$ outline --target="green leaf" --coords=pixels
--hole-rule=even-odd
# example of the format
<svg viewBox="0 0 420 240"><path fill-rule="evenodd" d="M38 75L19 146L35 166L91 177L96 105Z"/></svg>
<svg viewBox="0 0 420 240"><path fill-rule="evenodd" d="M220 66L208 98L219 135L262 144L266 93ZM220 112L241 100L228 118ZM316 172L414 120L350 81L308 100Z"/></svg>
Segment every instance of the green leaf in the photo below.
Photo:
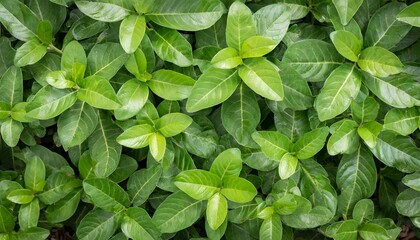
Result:
<svg viewBox="0 0 420 240"><path fill-rule="evenodd" d="M169 100L181 100L187 98L190 94L194 84L195 84L195 80L188 76L174 71L163 69L156 71L152 74L152 78L147 82L149 87L155 94L164 99Z"/></svg>
<svg viewBox="0 0 420 240"><path fill-rule="evenodd" d="M343 25L347 25L348 23L353 17L356 13L363 2L363 0L350 1L348 0L343 1L337 0L333 0L332 2L337 10L340 17L341 22Z"/></svg>
<svg viewBox="0 0 420 240"><path fill-rule="evenodd" d="M222 69L231 69L236 67L241 64L242 64L242 60L240 56L239 57L239 53L235 48L227 47L217 52L217 54L211 59L211 63L214 67Z"/></svg>
<svg viewBox="0 0 420 240"><path fill-rule="evenodd" d="M26 65L31 65L39 61L47 52L47 47L41 43L36 39L34 39L27 42L26 42L20 47L17 49L16 54L14 58L14 64L19 67L28 66Z"/></svg>
<svg viewBox="0 0 420 240"><path fill-rule="evenodd" d="M342 64L343 59L332 44L327 43L320 40L311 39L307 39L295 43L286 49L283 57L283 61L287 63L306 79L307 81L314 82L324 81L335 68Z"/></svg>
<svg viewBox="0 0 420 240"><path fill-rule="evenodd" d="M15 66L10 66L3 74L3 71L0 80L0 92L2 93L0 96L0 101L3 102L8 103L12 107L23 100L23 78L21 69Z"/></svg>
<svg viewBox="0 0 420 240"><path fill-rule="evenodd" d="M126 53L131 53L135 52L138 47L139 47L145 33L146 27L146 21L144 16L140 15L131 15L123 19L121 23L119 33L119 37L121 45Z"/></svg>
<svg viewBox="0 0 420 240"><path fill-rule="evenodd" d="M367 47L375 46L384 48L389 49L393 47L403 39L410 30L411 26L403 22L397 21L397 16L406 6L406 4L398 2L390 2L382 7L377 11L373 15L368 24L364 38L364 46Z"/></svg>
<svg viewBox="0 0 420 240"><path fill-rule="evenodd" d="M28 160L26 164L24 176L25 187L30 189L34 191L35 192L40 192L42 191L45 184L45 179L46 171L44 163L38 156L34 156L29 159Z"/></svg>
<svg viewBox="0 0 420 240"><path fill-rule="evenodd" d="M209 199L208 199L206 211L206 221L210 227L211 229L215 230L219 228L224 222L225 221L227 216L228 204L226 199L221 193L217 192Z"/></svg>
<svg viewBox="0 0 420 240"><path fill-rule="evenodd" d="M219 154L213 162L210 169L210 172L217 174L220 178L220 179L224 179L224 177L229 176L239 176L240 173L242 169L242 165L241 152L238 148L231 148L226 150Z"/></svg>
<svg viewBox="0 0 420 240"><path fill-rule="evenodd" d="M10 104L9 104L5 102L0 102L0 120L3 120L8 118L11 114L11 108Z"/></svg>
<svg viewBox="0 0 420 240"><path fill-rule="evenodd" d="M97 21L87 16L83 16L75 22L74 27L73 27L71 32L75 39L77 40L81 40L89 38L98 34L105 30L107 28L107 24L106 23L101 21Z"/></svg>
<svg viewBox="0 0 420 240"><path fill-rule="evenodd" d="M94 75L83 79L81 82L80 80L78 84L80 88L77 92L77 97L81 100L86 102L90 105L96 108L104 109L109 110L118 109L121 105L115 92L113 88L107 79L103 77L98 75Z"/></svg>
<svg viewBox="0 0 420 240"><path fill-rule="evenodd" d="M120 225L119 219L119 215L116 215L100 209L96 208L89 212L84 216L76 230L76 234L77 238L81 240L98 239L109 239L114 233Z"/></svg>
<svg viewBox="0 0 420 240"><path fill-rule="evenodd" d="M344 154L338 167L336 178L337 185L342 193L338 196L338 213L346 215L346 216L350 214L355 204L360 200L364 198L368 198L372 196L376 189L377 170L371 153L364 147L361 144L355 153L349 154Z"/></svg>
<svg viewBox="0 0 420 240"><path fill-rule="evenodd" d="M262 151L266 156L272 160L276 160L278 161L282 159L283 155L290 151L292 146L292 142L284 135L278 132L274 131L259 131L253 133L252 136L253 140L260 146Z"/></svg>
<svg viewBox="0 0 420 240"><path fill-rule="evenodd" d="M335 238L333 239L340 240L344 239L346 240L357 239L358 235L358 222L352 219L348 220L336 222L327 227L325 231L325 234L330 237Z"/></svg>
<svg viewBox="0 0 420 240"><path fill-rule="evenodd" d="M215 24L226 10L224 6L220 1L214 0L185 0L177 1L176 3L169 0L155 0L150 6L145 15L154 22L162 26L174 29L189 31L196 31L208 28Z"/></svg>
<svg viewBox="0 0 420 240"><path fill-rule="evenodd" d="M47 178L45 188L44 186L43 192L38 194L38 197L42 203L49 205L53 204L64 198L70 192L77 181L78 187L81 186L81 181L75 179L68 176L64 173L60 172L55 172L57 173L52 174Z"/></svg>
<svg viewBox="0 0 420 240"><path fill-rule="evenodd" d="M147 33L151 41L151 43L155 52L162 60L170 62L175 64L181 67L191 66L193 62L192 48L190 44L178 31L158 26L155 25L153 29Z"/></svg>
<svg viewBox="0 0 420 240"><path fill-rule="evenodd" d="M121 107L115 110L114 111L115 118L119 120L125 120L130 118L136 115L143 107L147 101L149 94L149 90L146 84L139 81L135 79L131 79L123 84L117 93L117 97L121 104Z"/></svg>
<svg viewBox="0 0 420 240"><path fill-rule="evenodd" d="M5 233L10 232L14 229L15 225L15 221L14 216L10 211L9 209L2 205L0 205L0 232L1 232Z"/></svg>
<svg viewBox="0 0 420 240"><path fill-rule="evenodd" d="M358 66L363 70L374 76L379 77L385 77L399 73L400 73L403 67L404 66L396 55L389 51L383 48L379 47L370 47L363 50L360 55L359 59L357 62Z"/></svg>
<svg viewBox="0 0 420 240"><path fill-rule="evenodd" d="M340 31L335 31L330 34L330 37L336 49L341 55L350 60L354 62L358 62L358 56L361 50L362 46L362 42L352 33L348 31L344 30L338 30Z"/></svg>
<svg viewBox="0 0 420 240"><path fill-rule="evenodd" d="M181 191L172 194L163 201L156 210L152 218L153 221L162 233L173 233L179 231L188 227L195 223L201 216L203 206L204 206L202 201L198 201L190 197Z"/></svg>
<svg viewBox="0 0 420 240"><path fill-rule="evenodd" d="M132 204L135 206L139 206L146 202L156 187L162 173L162 167L159 165L155 165L155 166L137 171L131 175L128 181L127 186L128 193L131 199Z"/></svg>
<svg viewBox="0 0 420 240"><path fill-rule="evenodd" d="M393 132L388 130L384 130L378 135L377 142L376 146L371 148L372 153L382 162L386 165L392 167L397 168L399 171L408 173L420 170L420 149L416 147L414 141L409 137L402 136L398 135Z"/></svg>
<svg viewBox="0 0 420 240"><path fill-rule="evenodd" d="M138 169L138 165L137 160L127 155L123 154L122 154L117 168L108 178L117 183L121 183L122 181L126 180Z"/></svg>
<svg viewBox="0 0 420 240"><path fill-rule="evenodd" d="M198 169L189 170L183 171L177 175L174 182L177 187L191 197L197 200L207 200L217 192L218 192L222 184L221 179L219 176L213 173Z"/></svg>
<svg viewBox="0 0 420 240"><path fill-rule="evenodd" d="M373 97L369 96L367 98L360 103L361 102L353 101L351 104L351 108L352 118L357 121L363 123L373 121L375 120L378 114L379 110L379 104Z"/></svg>
<svg viewBox="0 0 420 240"><path fill-rule="evenodd" d="M420 214L420 191L417 191L409 188L400 193L397 198L395 204L397 211L401 214L405 216L412 217L419 216Z"/></svg>
<svg viewBox="0 0 420 240"><path fill-rule="evenodd" d="M391 239L393 238L389 236L387 230L381 226L377 224L373 223L366 223L359 228L359 232L360 236L364 239L381 240L386 240Z"/></svg>
<svg viewBox="0 0 420 240"><path fill-rule="evenodd" d="M49 223L58 223L63 222L67 220L73 216L77 209L80 201L81 196L83 191L82 190L78 190L76 191L70 192L67 196L56 203L52 205L48 206L48 207L45 211L46 217Z"/></svg>
<svg viewBox="0 0 420 240"><path fill-rule="evenodd" d="M306 133L293 144L292 150L296 153L296 157L299 159L306 159L310 158L320 151L323 147L327 137L329 135L329 131L328 127L320 127L322 128L317 128L307 133Z"/></svg>
<svg viewBox="0 0 420 240"><path fill-rule="evenodd" d="M384 129L391 130L401 135L406 136L414 132L419 126L420 111L416 108L410 108L400 109L394 108L389 110L385 116L384 121L384 126L383 124Z"/></svg>
<svg viewBox="0 0 420 240"><path fill-rule="evenodd" d="M268 38L274 41L276 45L280 43L287 31L290 23L291 17L294 16L291 11L291 8L288 7L287 4L270 4L260 8L256 13L255 11L254 17L256 21L257 27L257 35Z"/></svg>
<svg viewBox="0 0 420 240"><path fill-rule="evenodd" d="M96 20L106 22L115 22L120 21L130 14L130 10L119 5L113 3L113 1L95 1L75 0L78 9L86 15Z"/></svg>
<svg viewBox="0 0 420 240"><path fill-rule="evenodd" d="M155 132L154 128L148 124L140 124L142 125L137 125L130 128L126 130L121 134L116 139L118 143L124 146L132 148L141 148L146 147L149 143L149 139L151 135Z"/></svg>
<svg viewBox="0 0 420 240"><path fill-rule="evenodd" d="M107 177L115 171L118 166L121 154L122 149L121 145L117 143L116 138L121 132L118 126L115 125L111 120L108 115L101 113L99 115L99 119L97 128L94 133L90 136L89 143L91 156L95 163L94 172L96 176L101 177Z"/></svg>
<svg viewBox="0 0 420 240"><path fill-rule="evenodd" d="M417 191L420 191L420 182L419 180L420 172L415 172L411 174L409 174L407 175L402 178L402 183L403 183L407 186Z"/></svg>
<svg viewBox="0 0 420 240"><path fill-rule="evenodd" d="M356 98L360 90L362 77L354 65L344 64L334 70L327 79L324 84L324 85L316 99L315 104L315 109L317 110L319 119L321 121L325 121L331 119L344 112L351 104L352 100Z"/></svg>
<svg viewBox="0 0 420 240"><path fill-rule="evenodd" d="M107 179L94 178L88 179L83 181L83 188L85 192L91 199L94 205L107 211L113 212L117 212L122 210L130 205L129 197L127 193L117 184Z"/></svg>
<svg viewBox="0 0 420 240"><path fill-rule="evenodd" d="M38 119L45 120L56 117L72 106L77 100L76 94L77 93L66 89L57 89L52 87L48 85L39 90L28 104L26 108L27 114L29 117Z"/></svg>
<svg viewBox="0 0 420 240"><path fill-rule="evenodd" d="M142 81L145 81L149 79L144 79L145 76L149 74L147 73L148 65L147 67L148 62L145 53L139 48L138 47L134 53L129 55L129 57L125 63L124 65L127 70L134 75L138 79Z"/></svg>
<svg viewBox="0 0 420 240"><path fill-rule="evenodd" d="M405 8L400 12L396 15L397 20L404 22L416 27L420 27L420 17L419 13L420 9L420 3L416 2Z"/></svg>
<svg viewBox="0 0 420 240"><path fill-rule="evenodd" d="M47 83L55 88L62 89L71 88L75 86L76 84L74 81L70 80L69 79L66 75L67 75L65 71L52 71L47 74L46 79Z"/></svg>
<svg viewBox="0 0 420 240"><path fill-rule="evenodd" d="M94 108L84 102L78 101L69 109L62 114L59 118L57 122L57 130L58 136L62 145L66 149L82 144L94 131L98 123L98 117Z"/></svg>
<svg viewBox="0 0 420 240"><path fill-rule="evenodd" d="M240 50L243 42L250 37L257 35L257 30L256 23L252 15L251 11L245 4L240 1L235 1L230 7L228 13L227 19L226 34L226 41L228 46L237 50Z"/></svg>
<svg viewBox="0 0 420 240"><path fill-rule="evenodd" d="M92 48L87 57L87 63L86 76L90 76L95 75L103 77L108 80L112 78L124 64L128 60L129 55L125 53L120 44L116 43L108 42L109 43L97 44Z"/></svg>
<svg viewBox="0 0 420 240"><path fill-rule="evenodd" d="M280 101L283 99L284 95L282 83L280 76L278 72L271 62L263 58L253 58L251 59L246 59L242 65L238 69L238 73L241 78L245 84L255 92L260 95L268 99L276 101Z"/></svg>
<svg viewBox="0 0 420 240"><path fill-rule="evenodd" d="M7 118L4 122L1 123L1 127L0 130L2 137L2 138L6 144L10 147L14 147L18 144L21 134L24 129L24 127L21 122L16 121L11 118Z"/></svg>
<svg viewBox="0 0 420 240"><path fill-rule="evenodd" d="M61 28L63 23L65 22L67 14L67 9L66 7L57 5L54 1L31 0L28 5L31 10L39 17L39 19L45 22L49 22L52 28L52 32L51 36L55 35L60 29ZM67 1L69 0L64 0Z"/></svg>
<svg viewBox="0 0 420 240"><path fill-rule="evenodd" d="M370 199L362 199L356 203L354 207L352 216L353 218L354 219L359 222L359 224L366 221L370 221L374 219L374 204L372 200Z"/></svg>
<svg viewBox="0 0 420 240"><path fill-rule="evenodd" d="M82 45L77 41L72 41L66 45L63 50L63 53L61 59L61 70L63 70L67 72L71 72L75 63L77 63L81 64L85 66L87 65L87 60L85 51ZM77 79L72 79L75 80Z"/></svg>
<svg viewBox="0 0 420 240"><path fill-rule="evenodd" d="M155 132L148 138L149 144L149 150L152 156L156 161L161 161L164 156L166 148L166 138L161 134L157 132Z"/></svg>
<svg viewBox="0 0 420 240"><path fill-rule="evenodd" d="M273 40L269 38L261 36L253 36L244 40L241 46L241 49L240 54L242 58L252 58L261 57L267 54L273 50L277 45L277 43Z"/></svg>
<svg viewBox="0 0 420 240"><path fill-rule="evenodd" d="M361 125L357 130L357 131L359 135L363 140L368 147L373 148L376 146L377 142L377 138L378 134L382 131L383 128L382 125L375 121L371 121Z"/></svg>
<svg viewBox="0 0 420 240"><path fill-rule="evenodd" d="M239 84L241 82L236 70L229 70L213 68L210 68L199 77L195 84L187 101L186 107L188 112L196 112L200 110L214 106L227 100L233 93Z"/></svg>
<svg viewBox="0 0 420 240"><path fill-rule="evenodd" d="M309 205L307 206L308 208L307 210L303 208L306 208L305 204L309 203L304 200L307 203L303 202L302 203L303 198L299 196L289 193L285 193L285 194L275 201L272 205L274 209L275 213L282 215L288 215L294 213L297 209L299 203L300 207L299 211L306 212L310 210Z"/></svg>
<svg viewBox="0 0 420 240"><path fill-rule="evenodd" d="M44 20L40 22L37 29L37 35L43 44L48 45L53 42L52 41L53 34L52 31L53 31L51 23L47 20Z"/></svg>
<svg viewBox="0 0 420 240"><path fill-rule="evenodd" d="M259 233L259 238L262 239L272 240L277 239L282 239L283 231L283 229L281 219L279 215L278 214L274 214L269 218L264 220L260 228Z"/></svg>
<svg viewBox="0 0 420 240"><path fill-rule="evenodd" d="M328 141L327 146L328 153L332 156L339 154L350 154L356 151L359 145L359 140L357 132L358 124L352 120L344 119L337 122L330 126L330 131L332 135L331 136Z"/></svg>
<svg viewBox="0 0 420 240"><path fill-rule="evenodd" d="M285 153L281 159L280 158L278 170L280 178L284 180L285 179L286 179L293 175L296 171L298 163L298 160L294 155L287 153L286 154Z"/></svg>
<svg viewBox="0 0 420 240"><path fill-rule="evenodd" d="M278 68L279 66L280 72L279 72L282 77L282 81L284 92L284 98L282 102L276 103L279 106L285 106L286 108L290 108L294 110L305 110L313 106L314 100L312 96L311 90L306 80L302 78L302 76L295 71L291 66L283 62L277 62L276 64Z"/></svg>
<svg viewBox="0 0 420 240"><path fill-rule="evenodd" d="M40 21L38 17L22 2L18 0L4 0L0 2L0 21L9 33L19 40L24 41L28 41L36 38L36 33L39 21Z"/></svg>
<svg viewBox="0 0 420 240"><path fill-rule="evenodd" d="M32 191L28 189L17 189L12 191L7 195L7 199L12 202L14 203L21 204L27 204L31 202L34 198L35 197Z"/></svg>
<svg viewBox="0 0 420 240"><path fill-rule="evenodd" d="M27 204L21 205L18 216L19 226L21 230L26 230L30 228L35 227L38 225L38 221L40 213L39 199L35 198L31 202Z"/></svg>
<svg viewBox="0 0 420 240"><path fill-rule="evenodd" d="M240 84L234 93L230 98L223 102L221 110L221 119L223 126L229 134L233 136L237 142L242 145L247 146L253 144L253 142L250 135L254 132L260 121L261 117L260 109L256 98L254 93L244 84Z"/></svg>
<svg viewBox="0 0 420 240"><path fill-rule="evenodd" d="M420 106L420 84L409 76L411 75L400 75L395 77L387 78L382 78L373 76L369 74L364 73L364 83L376 96L387 104L393 107L400 108L407 108L415 106Z"/></svg>
<svg viewBox="0 0 420 240"><path fill-rule="evenodd" d="M223 186L220 192L229 200L234 202L241 203L245 203L250 201L253 200L257 193L257 191L254 185L246 179L235 176L226 176L223 180Z"/></svg>
<svg viewBox="0 0 420 240"><path fill-rule="evenodd" d="M167 137L171 137L177 135L185 130L192 122L192 118L185 114L181 113L170 113L165 115L157 120L156 119L155 126L156 130L160 132L163 136Z"/></svg>
<svg viewBox="0 0 420 240"><path fill-rule="evenodd" d="M158 239L161 234L155 225L148 213L144 209L136 207L132 207L134 208L130 208L126 211L121 224L121 229L124 234L128 237L135 240L143 239L147 240L151 240Z"/></svg>

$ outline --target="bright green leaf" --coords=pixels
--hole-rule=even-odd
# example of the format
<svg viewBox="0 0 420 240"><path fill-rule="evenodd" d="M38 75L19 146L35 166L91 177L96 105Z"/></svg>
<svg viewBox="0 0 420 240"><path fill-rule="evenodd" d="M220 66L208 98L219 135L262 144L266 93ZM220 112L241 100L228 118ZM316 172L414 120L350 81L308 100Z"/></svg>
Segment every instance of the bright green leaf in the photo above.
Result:
<svg viewBox="0 0 420 240"><path fill-rule="evenodd" d="M169 100L181 100L187 98L191 93L192 88L195 83L195 80L188 76L174 71L163 69L156 71L152 74L152 78L147 82L149 87L155 94L164 99Z"/></svg>
<svg viewBox="0 0 420 240"><path fill-rule="evenodd" d="M146 84L139 81L135 79L131 79L123 84L117 93L117 97L121 104L121 107L115 110L114 111L115 118L119 120L125 120L130 118L136 115L143 107L147 101L149 94L149 90Z"/></svg>
<svg viewBox="0 0 420 240"><path fill-rule="evenodd" d="M31 202L34 198L35 197L32 191L28 189L17 189L12 191L7 195L7 199L12 202L14 203L21 204L27 204Z"/></svg>
<svg viewBox="0 0 420 240"><path fill-rule="evenodd" d="M153 127L148 124L140 124L142 125L137 125L130 128L126 130L120 135L117 138L117 142L122 145L127 147L134 148L141 148L146 147L149 143L149 138L155 131Z"/></svg>
<svg viewBox="0 0 420 240"><path fill-rule="evenodd" d="M206 221L210 227L214 230L218 229L223 223L225 220L227 216L228 204L226 199L222 194L218 192L213 195L210 199L208 199L206 211Z"/></svg>
<svg viewBox="0 0 420 240"><path fill-rule="evenodd" d="M146 21L144 16L140 15L130 15L124 19L121 23L119 33L119 37L121 45L126 53L132 53L136 51L140 44L142 40L145 33L146 27Z"/></svg>
<svg viewBox="0 0 420 240"><path fill-rule="evenodd" d="M341 121L339 121L330 126L330 131L332 135L331 136L328 141L327 146L328 153L333 156L339 154L350 154L356 151L359 145L359 140L358 136L357 131L358 124L352 120L344 119Z"/></svg>
<svg viewBox="0 0 420 240"><path fill-rule="evenodd" d="M409 24L416 27L420 27L420 13L419 15L420 9L420 3L416 2L405 8L396 16L398 20Z"/></svg>
<svg viewBox="0 0 420 240"><path fill-rule="evenodd" d="M10 147L14 147L18 144L21 134L24 129L24 127L21 122L16 121L11 118L7 118L4 122L1 123L1 127L0 130L2 137L2 138L6 144Z"/></svg>
<svg viewBox="0 0 420 240"><path fill-rule="evenodd" d="M166 138L161 134L157 132L156 132L151 135L150 136L148 139L149 150L151 154L156 161L161 161L164 156L166 148Z"/></svg>
<svg viewBox="0 0 420 240"><path fill-rule="evenodd" d="M158 239L161 234L157 228L149 215L145 210L141 208L134 207L130 208L126 211L121 224L121 229L124 234L128 237L134 240L138 240L142 239L147 240L151 240Z"/></svg>
<svg viewBox="0 0 420 240"><path fill-rule="evenodd" d="M329 134L329 130L328 127L320 127L322 128L317 128L307 133L306 133L294 143L292 148L294 153L296 153L296 157L299 159L307 159L313 156L320 151L323 147L325 143L326 139Z"/></svg>
<svg viewBox="0 0 420 240"><path fill-rule="evenodd" d="M284 154L290 151L292 146L292 142L284 135L278 132L274 131L259 131L252 134L253 140L260 146L263 153L270 159L280 161Z"/></svg>
<svg viewBox="0 0 420 240"><path fill-rule="evenodd" d="M384 129L392 130L392 131L396 132L401 135L406 136L414 132L419 126L420 111L416 108L410 108L400 109L394 108L389 110L385 116L384 121L384 126L383 124Z"/></svg>
<svg viewBox="0 0 420 240"><path fill-rule="evenodd" d="M119 215L116 215L112 213L97 208L90 211L84 216L76 230L76 234L77 238L81 240L98 239L109 239L114 233L120 224L119 219L120 219Z"/></svg>
<svg viewBox="0 0 420 240"><path fill-rule="evenodd" d="M281 219L279 215L278 214L274 214L269 218L264 220L260 228L259 233L259 239L265 239L269 240L282 239L283 231L283 229Z"/></svg>
<svg viewBox="0 0 420 240"><path fill-rule="evenodd" d="M335 31L330 34L330 37L336 49L341 55L350 60L354 62L358 62L358 56L361 50L362 46L362 42L352 33L348 31L342 30L338 30L340 31Z"/></svg>
<svg viewBox="0 0 420 240"><path fill-rule="evenodd" d="M404 65L401 62L396 55L389 51L383 48L379 47L370 47L363 50L360 55L359 59L357 62L358 66L363 70L374 76L379 77L385 77L399 73L400 73Z"/></svg>
<svg viewBox="0 0 420 240"><path fill-rule="evenodd" d="M155 165L155 166L137 171L131 175L128 181L127 186L128 193L134 206L139 206L145 202L146 202L150 195L155 189L160 178L162 173L162 167L159 165Z"/></svg>
<svg viewBox="0 0 420 240"><path fill-rule="evenodd" d="M183 171L175 177L175 185L181 190L187 194L191 197L198 200L207 200L217 192L218 192L222 184L221 179L219 176L213 173L202 170L196 169Z"/></svg>
<svg viewBox="0 0 420 240"><path fill-rule="evenodd" d="M242 58L252 58L261 57L267 54L273 50L277 45L277 43L273 40L269 38L261 36L253 36L244 40L241 46L240 54Z"/></svg>
<svg viewBox="0 0 420 240"><path fill-rule="evenodd" d="M117 212L122 210L130 205L129 197L127 193L117 184L107 179L94 178L88 179L83 181L83 188L85 192L91 199L94 204L98 207L111 212Z"/></svg>
<svg viewBox="0 0 420 240"><path fill-rule="evenodd" d="M265 6L261 8L256 12L255 11L254 17L256 21L257 27L257 34L264 37L268 38L274 41L276 45L280 43L287 31L292 17L296 17L292 13L290 9L287 4L277 4L273 3L275 4L270 4Z"/></svg>
<svg viewBox="0 0 420 240"><path fill-rule="evenodd" d="M118 109L121 105L115 92L111 85L107 79L98 75L94 75L86 78L79 82L78 84L80 88L77 92L77 97L81 100L86 102L90 105L97 108L111 110Z"/></svg>
<svg viewBox="0 0 420 240"><path fill-rule="evenodd" d="M340 16L341 22L343 25L347 25L348 23L356 13L363 2L363 0L355 0L351 1L347 0L343 1L337 0L333 0L333 3L338 12L339 16Z"/></svg>
<svg viewBox="0 0 420 240"><path fill-rule="evenodd" d="M75 2L79 10L85 14L93 19L105 22L115 22L119 21L123 19L130 14L130 10L128 9L113 3L113 1L94 1L76 0Z"/></svg>
<svg viewBox="0 0 420 240"><path fill-rule="evenodd" d="M235 1L230 7L228 11L226 33L226 41L228 46L237 50L240 50L243 42L250 37L257 35L256 23L252 15L251 11L245 4L240 1Z"/></svg>
<svg viewBox="0 0 420 240"><path fill-rule="evenodd" d="M214 67L222 69L231 69L236 67L241 64L242 64L242 60L240 56L239 57L239 53L235 48L229 47L221 50L217 52L217 54L211 59L211 63Z"/></svg>
<svg viewBox="0 0 420 240"><path fill-rule="evenodd" d="M223 180L223 186L221 190L221 192L228 200L239 203L245 203L250 201L253 200L257 193L257 191L254 185L246 179L235 176L226 176Z"/></svg>
<svg viewBox="0 0 420 240"><path fill-rule="evenodd" d="M47 47L41 43L36 39L35 39L24 43L24 44L17 49L16 54L14 60L15 65L19 67L28 66L26 65L31 65L39 61L47 52Z"/></svg>

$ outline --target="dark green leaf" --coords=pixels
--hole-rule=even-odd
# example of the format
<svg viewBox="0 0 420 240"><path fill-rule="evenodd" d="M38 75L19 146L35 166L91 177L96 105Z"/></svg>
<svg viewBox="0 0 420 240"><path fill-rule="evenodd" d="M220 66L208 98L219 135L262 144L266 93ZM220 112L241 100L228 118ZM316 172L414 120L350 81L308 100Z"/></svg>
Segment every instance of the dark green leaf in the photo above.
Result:
<svg viewBox="0 0 420 240"><path fill-rule="evenodd" d="M91 178L93 179L88 179L83 181L83 188L85 192L91 199L94 204L98 207L111 212L117 212L122 210L130 205L129 196L120 186L113 182L107 179Z"/></svg>
<svg viewBox="0 0 420 240"><path fill-rule="evenodd" d="M18 218L19 224L21 230L26 230L30 228L35 227L39 224L38 223L40 212L39 200L35 197L30 203L22 205L21 206L19 210Z"/></svg>
<svg viewBox="0 0 420 240"><path fill-rule="evenodd" d="M286 33L289 26L291 17L295 17L295 15L292 15L291 9L285 4L270 4L266 6L259 9L254 15L256 21L257 27L257 35L265 37L271 39L278 45Z"/></svg>
<svg viewBox="0 0 420 240"><path fill-rule="evenodd" d="M369 96L362 102L353 101L351 104L351 108L352 118L357 121L363 123L373 121L375 120L378 114L379 108L379 104L373 97Z"/></svg>
<svg viewBox="0 0 420 240"><path fill-rule="evenodd" d="M82 192L82 190L79 190L74 192L70 192L67 196L56 203L52 205L49 206L45 211L47 220L52 223L59 223L67 220L74 215L78 207Z"/></svg>
<svg viewBox="0 0 420 240"><path fill-rule="evenodd" d="M110 80L124 64L128 60L128 55L124 51L121 46L117 43L110 43L97 44L92 48L87 57L87 66L86 75L88 76L95 75L103 77L108 80Z"/></svg>
<svg viewBox="0 0 420 240"><path fill-rule="evenodd" d="M22 41L28 41L36 38L36 33L39 21L40 21L36 15L22 2L18 0L2 0L0 3L0 20L3 25L13 36Z"/></svg>
<svg viewBox="0 0 420 240"><path fill-rule="evenodd" d="M2 205L0 205L0 231L4 233L6 233L11 231L14 229L15 223L14 215L10 212L11 211Z"/></svg>
<svg viewBox="0 0 420 240"><path fill-rule="evenodd" d="M126 236L132 239L137 240L143 239L147 240L151 240L158 239L161 234L148 214L145 210L141 208L134 207L130 208L126 211L121 224L121 229Z"/></svg>
<svg viewBox="0 0 420 240"><path fill-rule="evenodd" d="M128 193L134 206L140 206L148 199L150 195L154 190L160 178L162 173L162 169L160 165L156 165L153 167L139 170L131 175L128 181L127 186Z"/></svg>
<svg viewBox="0 0 420 240"><path fill-rule="evenodd" d="M275 214L269 218L264 220L262 224L260 229L259 234L260 239L274 240L275 239L282 239L283 231L281 219L279 215Z"/></svg>
<svg viewBox="0 0 420 240"><path fill-rule="evenodd" d="M40 192L43 190L45 183L45 178L46 172L44 162L38 156L34 156L29 159L28 159L25 170L24 177L25 187L30 189L34 191L35 192Z"/></svg>
<svg viewBox="0 0 420 240"><path fill-rule="evenodd" d="M332 2L337 10L341 20L342 25L347 25L348 23L356 13L363 2L363 0L359 0L353 1L347 0L343 1L337 0L333 0Z"/></svg>
<svg viewBox="0 0 420 240"><path fill-rule="evenodd" d="M119 215L117 215L97 208L92 210L84 216L76 230L76 234L78 239L82 240L97 239L109 239L114 233L119 226Z"/></svg>

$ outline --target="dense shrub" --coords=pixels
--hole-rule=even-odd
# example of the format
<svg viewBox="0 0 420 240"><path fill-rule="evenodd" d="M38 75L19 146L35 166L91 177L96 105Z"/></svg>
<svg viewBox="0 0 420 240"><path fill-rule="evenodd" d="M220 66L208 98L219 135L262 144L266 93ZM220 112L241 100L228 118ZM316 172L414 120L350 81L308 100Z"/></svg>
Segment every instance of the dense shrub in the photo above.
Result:
<svg viewBox="0 0 420 240"><path fill-rule="evenodd" d="M57 239L57 235L73 235L74 239L250 239L395 239L401 237L414 238L420 224L420 2L375 0L262 0L246 1L216 0L0 0L0 119L2 140L0 146L0 239Z"/></svg>

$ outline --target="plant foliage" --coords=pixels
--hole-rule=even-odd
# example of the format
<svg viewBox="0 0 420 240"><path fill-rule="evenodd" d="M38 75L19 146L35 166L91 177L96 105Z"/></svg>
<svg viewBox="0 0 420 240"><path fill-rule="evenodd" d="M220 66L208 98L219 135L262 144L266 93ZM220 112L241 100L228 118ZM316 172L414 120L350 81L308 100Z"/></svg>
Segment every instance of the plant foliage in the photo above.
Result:
<svg viewBox="0 0 420 240"><path fill-rule="evenodd" d="M346 240L394 239L419 233L420 225L420 1L354 0L155 0L130 1L109 0L0 0L0 239L47 239L56 229L66 229L76 239L212 239L325 239Z"/></svg>

